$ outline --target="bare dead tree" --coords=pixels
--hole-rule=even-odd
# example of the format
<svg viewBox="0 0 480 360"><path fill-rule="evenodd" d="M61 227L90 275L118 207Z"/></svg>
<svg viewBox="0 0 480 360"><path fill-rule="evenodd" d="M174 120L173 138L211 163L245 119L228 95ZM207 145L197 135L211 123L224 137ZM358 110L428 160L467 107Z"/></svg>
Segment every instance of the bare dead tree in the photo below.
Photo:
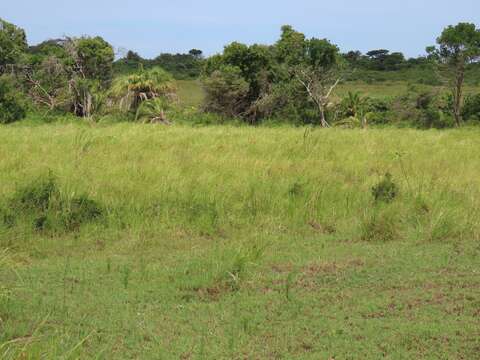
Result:
<svg viewBox="0 0 480 360"><path fill-rule="evenodd" d="M29 94L35 102L45 106L52 110L66 104L68 102L68 98L65 92L65 83L67 79L67 73L64 65L55 57L49 57L43 61L41 65L36 69L30 67L23 70L23 76L29 86Z"/></svg>
<svg viewBox="0 0 480 360"><path fill-rule="evenodd" d="M310 99L315 103L320 115L320 125L323 127L329 127L330 125L326 119L326 109L330 102L330 99L332 94L342 79L341 73L340 69L336 68L325 69L320 67L304 66L300 66L293 69L293 74L295 78L305 89Z"/></svg>

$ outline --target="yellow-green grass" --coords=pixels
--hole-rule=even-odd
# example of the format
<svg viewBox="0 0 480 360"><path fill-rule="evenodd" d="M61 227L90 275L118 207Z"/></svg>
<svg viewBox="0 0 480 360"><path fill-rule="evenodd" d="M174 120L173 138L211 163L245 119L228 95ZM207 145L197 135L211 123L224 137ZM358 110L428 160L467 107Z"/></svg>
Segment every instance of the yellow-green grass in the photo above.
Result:
<svg viewBox="0 0 480 360"><path fill-rule="evenodd" d="M425 85L421 84L409 84L408 82L392 81L386 82L378 82L370 84L363 82L348 82L340 85L336 91L336 95L341 97L346 95L349 92L358 92L365 96L369 96L374 98L393 97L407 94L409 91L422 92L445 93L449 91L446 87ZM467 85L469 86L465 86L465 93L468 94L478 93L480 90L478 86Z"/></svg>
<svg viewBox="0 0 480 360"><path fill-rule="evenodd" d="M93 125L69 123L34 126L18 125L0 127L0 202L5 209L17 190L49 172L56 177L63 197L85 194L105 208L103 219L83 225L78 231L61 233L35 230L17 211L18 223L0 225L0 259L0 304L0 358L5 359L245 359L379 359L477 359L480 349L480 225L478 221L480 206L480 132L476 129L429 131L388 129L368 130L227 127L170 127L134 124ZM371 189L389 171L398 187L398 196L390 203L374 202Z"/></svg>
<svg viewBox="0 0 480 360"><path fill-rule="evenodd" d="M198 107L202 104L204 97L204 92L201 86L200 80L177 80L177 87L178 95L180 103L184 106L189 106Z"/></svg>
<svg viewBox="0 0 480 360"><path fill-rule="evenodd" d="M379 82L370 84L358 81L359 82L348 82L340 85L334 95L340 98L347 95L348 92L359 92L360 94L374 98L385 98L398 96L406 94L412 89L408 82L393 81ZM182 104L186 106L193 106L197 107L202 104L204 97L204 92L201 86L200 80L178 80L177 83L179 99ZM447 92L448 90L442 87L416 84L414 86L416 92L431 92L438 93ZM470 94L479 93L480 90L478 86L469 85L465 87L465 93Z"/></svg>

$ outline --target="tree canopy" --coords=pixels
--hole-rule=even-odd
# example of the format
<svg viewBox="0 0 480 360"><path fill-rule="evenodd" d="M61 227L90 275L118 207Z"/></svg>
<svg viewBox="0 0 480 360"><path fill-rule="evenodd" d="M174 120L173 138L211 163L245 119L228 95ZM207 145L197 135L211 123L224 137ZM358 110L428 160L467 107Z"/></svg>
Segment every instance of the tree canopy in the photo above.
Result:
<svg viewBox="0 0 480 360"><path fill-rule="evenodd" d="M21 56L27 49L27 42L26 35L24 30L4 20L0 19L0 75L2 73L2 69L5 65L9 65L14 64L18 62Z"/></svg>

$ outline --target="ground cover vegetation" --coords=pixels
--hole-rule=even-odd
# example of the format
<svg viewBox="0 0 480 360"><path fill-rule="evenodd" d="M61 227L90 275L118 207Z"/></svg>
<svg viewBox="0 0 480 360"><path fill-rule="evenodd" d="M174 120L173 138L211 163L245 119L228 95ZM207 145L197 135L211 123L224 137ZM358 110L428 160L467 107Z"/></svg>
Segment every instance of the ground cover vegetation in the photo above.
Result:
<svg viewBox="0 0 480 360"><path fill-rule="evenodd" d="M270 45L229 43L222 53L208 57L195 48L187 54L164 54L150 61L131 51L121 56L101 37L66 37L30 46L23 30L1 19L0 24L0 359L379 359L477 359L480 352L480 190L480 128L479 56L480 33L472 23L447 27L423 56L413 59L384 49L343 53L327 39L308 38L290 26L283 26L278 41Z"/></svg>

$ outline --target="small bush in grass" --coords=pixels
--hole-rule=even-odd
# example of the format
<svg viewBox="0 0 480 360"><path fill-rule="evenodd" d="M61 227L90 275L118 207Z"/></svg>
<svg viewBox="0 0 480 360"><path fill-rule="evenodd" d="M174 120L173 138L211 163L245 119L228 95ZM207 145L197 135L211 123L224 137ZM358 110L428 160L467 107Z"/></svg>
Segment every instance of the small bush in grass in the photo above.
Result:
<svg viewBox="0 0 480 360"><path fill-rule="evenodd" d="M101 206L96 202L90 199L87 196L83 195L65 202L63 212L63 223L65 228L70 230L74 230L79 228L82 224L90 222L95 220L101 217L103 213Z"/></svg>
<svg viewBox="0 0 480 360"><path fill-rule="evenodd" d="M399 224L397 215L397 210L395 209L382 208L376 210L370 215L363 220L361 228L361 238L363 241L378 242L388 242L399 238Z"/></svg>
<svg viewBox="0 0 480 360"><path fill-rule="evenodd" d="M39 177L27 185L19 189L14 196L11 202L11 206L17 209L26 211L26 210L43 212L47 211L53 199L60 196L59 190L52 174L47 174L49 175Z"/></svg>
<svg viewBox="0 0 480 360"><path fill-rule="evenodd" d="M372 194L376 202L382 202L389 203L393 201L396 197L398 193L398 187L393 181L392 175L390 173L386 173L386 174L382 180L372 188Z"/></svg>
<svg viewBox="0 0 480 360"><path fill-rule="evenodd" d="M15 223L15 217L11 210L9 208L5 207L0 207L0 226L5 226L3 227L9 228L13 227Z"/></svg>
<svg viewBox="0 0 480 360"><path fill-rule="evenodd" d="M5 212L5 214L15 214L15 217L22 217L32 224L34 229L38 231L75 231L79 229L82 224L91 222L101 217L103 213L102 207L96 202L84 195L71 198L66 198L62 196L56 180L51 173L46 176L41 176L26 186L19 189L12 198L9 206L10 212ZM9 223L14 223L15 219L8 218Z"/></svg>

